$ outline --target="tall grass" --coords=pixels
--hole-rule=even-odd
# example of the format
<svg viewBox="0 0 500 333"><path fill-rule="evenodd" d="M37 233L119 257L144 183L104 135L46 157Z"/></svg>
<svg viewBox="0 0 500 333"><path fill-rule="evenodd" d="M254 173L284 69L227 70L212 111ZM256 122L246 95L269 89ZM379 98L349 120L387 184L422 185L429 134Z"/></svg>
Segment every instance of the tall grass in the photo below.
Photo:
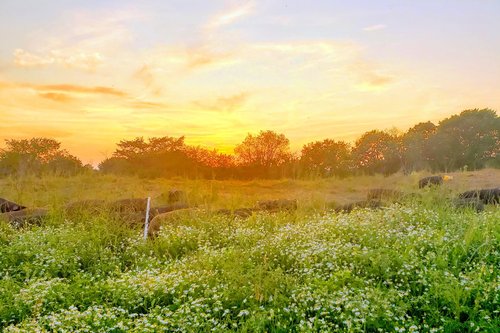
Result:
<svg viewBox="0 0 500 333"><path fill-rule="evenodd" d="M348 215L318 209L322 196L303 199L297 212L290 214L255 214L247 219L236 219L211 214L209 209L200 209L199 213L174 224L164 226L158 239L142 241L140 227L128 227L114 216L103 214L67 216L57 207L76 193L84 200L92 193L63 186L59 178L42 180L47 192L45 199L54 207L45 225L14 231L4 221L0 225L0 326L5 332L86 332L205 332L498 332L500 321L500 210L494 206L479 214L469 209L456 210L442 199L446 191L427 190L423 196L376 211L356 210ZM229 183L192 182L188 191L191 199L203 207L250 204L251 200L240 194L227 204ZM145 185L133 179L108 178L99 180L103 190L110 190L109 197L117 195L116 184L123 186L122 194L138 196L146 194L148 185L154 191L176 185L163 180ZM85 186L94 187L95 178L89 178ZM271 185L288 188L290 184L279 182ZM256 194L259 183L249 185ZM32 180L33 187L41 187L40 181ZM27 201L36 202L37 198L27 197Z"/></svg>

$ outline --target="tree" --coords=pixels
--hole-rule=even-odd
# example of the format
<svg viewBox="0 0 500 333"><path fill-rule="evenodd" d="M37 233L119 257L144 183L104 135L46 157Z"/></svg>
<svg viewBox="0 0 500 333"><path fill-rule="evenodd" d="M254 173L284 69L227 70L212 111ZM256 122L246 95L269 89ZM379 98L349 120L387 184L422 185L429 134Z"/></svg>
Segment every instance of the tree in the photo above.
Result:
<svg viewBox="0 0 500 333"><path fill-rule="evenodd" d="M121 140L117 145L118 147L113 154L114 157L129 159L132 159L150 153L160 153L177 151L181 151L185 149L184 136L177 138L165 136L166 137L153 137L148 139L147 143L143 137L138 137L132 140Z"/></svg>
<svg viewBox="0 0 500 333"><path fill-rule="evenodd" d="M122 140L118 143L118 147L114 153L112 159L108 159L99 167L104 171L115 170L119 173L122 173L124 169L127 169L129 174L135 174L146 177L193 176L196 172L196 163L187 154L187 147L184 143L184 136L177 138L165 136L166 137L153 137L145 141L143 137L138 137L132 140Z"/></svg>
<svg viewBox="0 0 500 333"><path fill-rule="evenodd" d="M11 174L24 175L29 174L56 173L62 175L72 175L82 171L83 166L81 161L76 157L70 154L65 150L61 149L61 143L53 139L36 137L38 138L15 140L17 139L6 139L6 147L0 151L0 169L3 174Z"/></svg>
<svg viewBox="0 0 500 333"><path fill-rule="evenodd" d="M333 175L340 176L346 176L349 170L350 145L342 141L335 142L334 140L326 139L325 140L312 142L303 146L301 157L301 164L309 174L324 176L329 176Z"/></svg>
<svg viewBox="0 0 500 333"><path fill-rule="evenodd" d="M131 163L125 158L121 157L111 157L105 159L99 163L98 168L99 171L105 173L119 174L123 175L132 173L133 168Z"/></svg>
<svg viewBox="0 0 500 333"><path fill-rule="evenodd" d="M47 169L52 173L61 176L68 176L75 175L79 173L84 171L84 167L81 160L76 157L66 153L60 152L52 157L47 163Z"/></svg>
<svg viewBox="0 0 500 333"><path fill-rule="evenodd" d="M369 174L380 173L387 175L397 172L401 167L401 149L400 138L383 131L373 130L363 134L361 138L356 141L353 151L353 158L356 166L359 170Z"/></svg>
<svg viewBox="0 0 500 333"><path fill-rule="evenodd" d="M273 131L268 130L266 131L262 131L256 136L249 134L247 136L242 143L237 146L234 151L237 157L237 161L242 165L251 168L258 176L270 177L273 172L276 173L280 166L284 165L289 160L291 156L289 144L289 140L283 134L279 134Z"/></svg>
<svg viewBox="0 0 500 333"><path fill-rule="evenodd" d="M192 147L188 146L186 149L187 156L191 159L196 162L197 170L197 176L201 175L206 178L225 179L234 175L235 167L235 160L234 156L218 152L216 149L210 150L198 146L196 147Z"/></svg>
<svg viewBox="0 0 500 333"><path fill-rule="evenodd" d="M436 132L430 139L430 143L431 165L434 170L446 171L450 171L466 167L473 169L483 168L488 160L494 160L500 153L500 119L492 109L474 109L472 110L465 110L458 115L454 115L440 122Z"/></svg>
<svg viewBox="0 0 500 333"><path fill-rule="evenodd" d="M64 154L68 154L67 151L60 149L61 143L53 139L40 137L36 137L31 139L23 139L19 140L13 139L6 139L6 148L4 151L14 152L23 155L30 155L34 157L40 161L40 162L45 163L51 160L57 155Z"/></svg>
<svg viewBox="0 0 500 333"><path fill-rule="evenodd" d="M435 134L437 127L431 121L420 123L409 129L402 137L402 158L403 168L406 173L423 170L429 167L430 154L429 139Z"/></svg>

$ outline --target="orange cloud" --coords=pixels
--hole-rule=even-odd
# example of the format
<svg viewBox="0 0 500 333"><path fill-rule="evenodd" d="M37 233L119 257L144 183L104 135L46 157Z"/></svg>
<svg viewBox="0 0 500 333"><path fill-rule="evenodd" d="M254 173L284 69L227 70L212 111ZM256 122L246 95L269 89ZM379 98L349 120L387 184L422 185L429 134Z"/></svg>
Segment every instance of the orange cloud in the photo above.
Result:
<svg viewBox="0 0 500 333"><path fill-rule="evenodd" d="M110 87L100 86L96 86L92 87L69 84L43 85L34 84L28 83L17 83L0 81L0 90L20 88L27 88L36 90L38 92L45 92L72 93L93 94L97 94L117 96L122 97L127 96L126 92ZM54 95L50 96L41 96L49 98L55 96Z"/></svg>
<svg viewBox="0 0 500 333"><path fill-rule="evenodd" d="M8 82L0 81L0 90L3 90L11 88L14 86L12 83Z"/></svg>
<svg viewBox="0 0 500 333"><path fill-rule="evenodd" d="M200 67L201 67L214 63L217 59L217 57L205 51L202 51L198 50L198 52L187 52L188 56L186 60L186 67L189 69L194 69Z"/></svg>
<svg viewBox="0 0 500 333"><path fill-rule="evenodd" d="M30 125L4 126L0 125L0 131L2 132L1 139L32 137L42 137L61 138L71 137L74 133L58 128L47 126L34 125Z"/></svg>
<svg viewBox="0 0 500 333"><path fill-rule="evenodd" d="M231 63L235 60L231 58L230 52L223 51L225 52L219 51L211 50L209 45L202 45L188 48L172 48L166 51L170 54L166 59L170 65L175 65L177 64L183 67L183 69L190 71L207 67L216 67L227 63ZM163 51L162 53L162 59L163 57Z"/></svg>
<svg viewBox="0 0 500 333"><path fill-rule="evenodd" d="M199 101L194 102L194 104L204 109L207 109L215 111L224 112L233 112L244 105L247 101L249 97L249 93L245 92L241 92L241 93L225 97L221 97L217 98L214 102L210 103L203 102Z"/></svg>
<svg viewBox="0 0 500 333"><path fill-rule="evenodd" d="M50 93L41 93L37 94L41 97L44 98L57 102L62 102L64 103L73 100L73 98L66 94L62 93L54 93L48 92Z"/></svg>
<svg viewBox="0 0 500 333"><path fill-rule="evenodd" d="M376 69L373 64L363 60L358 60L350 66L351 70L357 75L359 82L358 87L360 87L364 90L368 90L379 89L383 88L393 82L394 82L395 78L393 76L381 74L380 70Z"/></svg>
<svg viewBox="0 0 500 333"><path fill-rule="evenodd" d="M156 109L167 108L171 107L168 104L160 103L145 101L134 101L130 103L130 106L135 109Z"/></svg>
<svg viewBox="0 0 500 333"><path fill-rule="evenodd" d="M141 81L147 86L151 86L153 82L154 79L150 66L146 65L143 65L142 67L133 74L133 78L137 79Z"/></svg>
<svg viewBox="0 0 500 333"><path fill-rule="evenodd" d="M118 96L124 96L128 95L124 92L110 87L99 86L91 87L75 85L67 84L60 84L58 85L37 85L33 86L34 89L42 91L58 91L74 93L99 94Z"/></svg>

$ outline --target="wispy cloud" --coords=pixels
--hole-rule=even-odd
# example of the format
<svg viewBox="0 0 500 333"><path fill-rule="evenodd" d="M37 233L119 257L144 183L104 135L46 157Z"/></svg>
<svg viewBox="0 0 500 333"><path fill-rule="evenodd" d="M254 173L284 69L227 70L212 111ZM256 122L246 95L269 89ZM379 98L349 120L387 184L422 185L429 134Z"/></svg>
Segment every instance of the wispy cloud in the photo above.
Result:
<svg viewBox="0 0 500 333"><path fill-rule="evenodd" d="M99 86L90 87L77 85L67 84L61 84L59 85L37 85L33 86L36 90L47 91L57 91L75 93L94 94L98 94L118 96L122 97L128 95L124 92L111 87Z"/></svg>
<svg viewBox="0 0 500 333"><path fill-rule="evenodd" d="M145 64L144 64L133 74L133 78L139 80L145 84L146 86L150 86L153 84L154 78L152 71L149 65Z"/></svg>
<svg viewBox="0 0 500 333"><path fill-rule="evenodd" d="M175 44L164 44L148 50L143 55L143 61L148 65L140 65L133 75L134 78L146 84L146 86L151 86L154 81L161 81L156 79L161 76L165 77L165 73L173 74L179 77L184 77L199 69L216 69L233 64L239 60L233 56L238 50L235 45L234 35L228 38L228 34L221 29L241 20L254 12L255 6L255 1L248 1L237 6L227 7L217 14L214 15L205 22L201 22L197 31L195 28L193 37L196 42L183 44L182 42Z"/></svg>
<svg viewBox="0 0 500 333"><path fill-rule="evenodd" d="M103 62L103 57L97 52L91 53L79 52L71 54L65 54L69 51L56 50L52 50L45 54L37 54L31 53L22 49L16 49L14 52L14 63L20 67L38 67L50 65L60 65L69 68L74 68L89 71L95 71Z"/></svg>
<svg viewBox="0 0 500 333"><path fill-rule="evenodd" d="M190 70L194 70L199 68L208 67L219 67L234 62L230 51L226 51L214 50L207 46L203 46L199 47L196 47L185 49L181 54L184 63L185 69Z"/></svg>
<svg viewBox="0 0 500 333"><path fill-rule="evenodd" d="M367 60L358 44L325 40L323 41L305 41L281 43L263 43L250 45L247 54L253 54L253 62L267 66L281 76L280 80L284 82L293 74L297 77L307 78L313 76L319 78L324 82L330 82L334 84L342 83L345 89L353 89L382 88L393 82L396 78L383 66ZM270 59L279 59L278 63Z"/></svg>
<svg viewBox="0 0 500 333"><path fill-rule="evenodd" d="M49 92L56 93L66 93L87 94L91 94L110 95L120 97L124 97L129 95L125 92L112 87L100 86L86 86L70 84L61 84L49 85L26 83L20 83L6 82L0 81L0 90L13 89L32 89L38 92L43 93ZM47 95L42 97L50 98L51 97L56 98L55 95Z"/></svg>
<svg viewBox="0 0 500 333"><path fill-rule="evenodd" d="M49 93L39 93L38 95L43 98L51 100L57 102L65 103L69 102L73 100L73 98L67 94L61 93L47 92Z"/></svg>
<svg viewBox="0 0 500 333"><path fill-rule="evenodd" d="M37 137L63 138L69 137L73 135L74 133L62 129L58 127L47 126L47 124L41 125L0 125L0 130L2 133L2 137L9 138Z"/></svg>
<svg viewBox="0 0 500 333"><path fill-rule="evenodd" d="M386 87L397 79L392 75L384 73L383 69L380 68L371 62L365 60L361 60L354 61L350 66L350 68L355 74L358 78L358 83L356 86L362 90L379 90Z"/></svg>
<svg viewBox="0 0 500 333"><path fill-rule="evenodd" d="M254 9L255 5L253 1L249 1L244 4L224 11L213 17L207 25L207 28L212 29L232 24L233 23L252 13Z"/></svg>
<svg viewBox="0 0 500 333"><path fill-rule="evenodd" d="M143 110L164 109L170 108L171 106L165 103L155 102L140 100L136 100L129 103L129 106L133 108L134 109Z"/></svg>
<svg viewBox="0 0 500 333"><path fill-rule="evenodd" d="M364 28L363 27L363 31L369 32L381 30L385 29L387 26L384 24L378 24L374 25L368 26Z"/></svg>
<svg viewBox="0 0 500 333"><path fill-rule="evenodd" d="M217 98L215 101L195 101L193 104L205 110L208 110L222 112L233 112L242 107L248 100L251 94L247 92L243 92L236 94Z"/></svg>
<svg viewBox="0 0 500 333"><path fill-rule="evenodd" d="M170 77L175 76L177 81L190 75L197 70L206 69L216 70L235 63L239 60L233 56L237 52L228 47L227 49L221 48L217 49L207 43L193 46L179 46L175 45L162 47L149 51L144 60L147 61L148 65L141 65L136 71L133 76L136 80L143 82L146 86L154 88L161 82L165 82L166 74Z"/></svg>
<svg viewBox="0 0 500 333"><path fill-rule="evenodd" d="M52 27L33 32L29 45L13 50L13 62L16 66L30 68L56 66L94 72L104 66L108 60L113 59L113 63L117 61L117 54L123 55L125 45L133 40L134 36L129 27L129 23L144 19L144 14L136 10L129 9L117 11L77 11L66 13L65 18Z"/></svg>

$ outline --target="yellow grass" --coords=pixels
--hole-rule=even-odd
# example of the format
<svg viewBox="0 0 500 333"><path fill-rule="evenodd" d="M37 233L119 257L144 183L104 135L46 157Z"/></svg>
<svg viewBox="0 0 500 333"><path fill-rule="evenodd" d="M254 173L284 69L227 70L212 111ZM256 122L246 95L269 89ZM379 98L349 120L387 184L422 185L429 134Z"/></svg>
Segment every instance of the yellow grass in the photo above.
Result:
<svg viewBox="0 0 500 333"><path fill-rule="evenodd" d="M342 204L365 199L367 190L371 188L392 188L407 192L420 191L417 186L418 180L430 173L415 173L410 175L397 174L387 177L381 175L350 177L343 179L291 180L263 180L243 181L229 180L225 181L176 179L142 179L131 177L104 175L85 175L68 178L54 177L13 179L15 178L0 179L0 196L29 207L57 207L73 201L89 199L115 200L125 198L152 197L153 205L159 205L166 202L166 198L163 194L174 188L186 191L190 203L215 209L220 208L232 208L253 206L260 200L288 198L298 200L299 206L322 208L328 201ZM448 173L454 178L443 185L443 189L452 192L458 192L472 189L496 187L500 186L500 169L485 169L480 171Z"/></svg>

